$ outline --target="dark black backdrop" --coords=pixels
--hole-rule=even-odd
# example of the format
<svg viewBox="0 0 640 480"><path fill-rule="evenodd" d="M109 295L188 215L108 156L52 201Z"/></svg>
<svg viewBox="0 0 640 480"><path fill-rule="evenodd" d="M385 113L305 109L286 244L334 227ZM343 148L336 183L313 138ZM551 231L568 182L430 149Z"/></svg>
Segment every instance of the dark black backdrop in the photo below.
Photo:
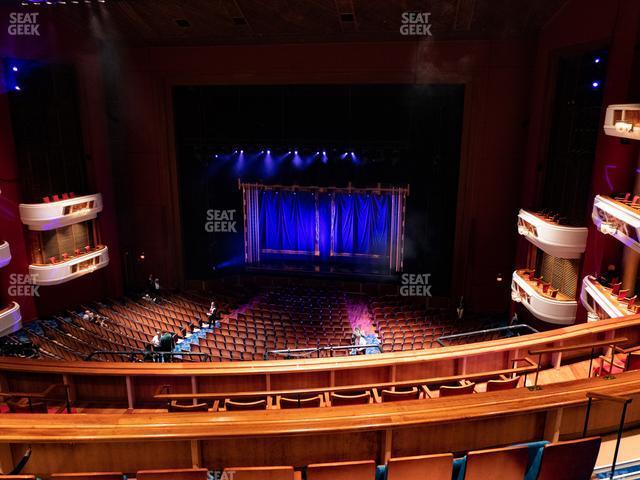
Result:
<svg viewBox="0 0 640 480"><path fill-rule="evenodd" d="M432 274L434 293L447 294L450 286L455 224L464 92L464 87L456 85L310 85L306 86L184 86L174 88L175 123L186 278L192 279L208 278L225 269L243 267L242 199L237 182L239 178L273 183L327 186L344 186L351 181L354 186L393 185L410 185L406 219L405 271ZM205 226L207 209L232 209L237 211L238 233L207 233ZM277 162L288 151L298 149L304 165L294 165L291 155ZM267 171L264 156L257 153L271 149L272 169ZM323 163L318 155L310 162L316 151L327 150L328 161ZM242 166L232 151L243 149L245 154ZM350 151L356 153L357 163L349 157L342 159L342 153Z"/></svg>

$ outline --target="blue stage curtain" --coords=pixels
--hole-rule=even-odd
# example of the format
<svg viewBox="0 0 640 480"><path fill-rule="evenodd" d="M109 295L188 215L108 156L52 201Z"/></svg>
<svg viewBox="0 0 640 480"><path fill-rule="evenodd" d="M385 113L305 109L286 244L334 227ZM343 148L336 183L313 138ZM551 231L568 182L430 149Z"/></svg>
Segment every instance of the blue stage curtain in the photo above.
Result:
<svg viewBox="0 0 640 480"><path fill-rule="evenodd" d="M362 194L347 194L340 193L335 195L333 224L334 240L334 254L341 255L387 256L389 252L390 204L391 204L389 195Z"/></svg>
<svg viewBox="0 0 640 480"><path fill-rule="evenodd" d="M260 213L261 247L269 253L307 254L312 255L315 251L315 236L316 214L315 197L313 193L305 192L278 192L267 190L262 192L261 197Z"/></svg>

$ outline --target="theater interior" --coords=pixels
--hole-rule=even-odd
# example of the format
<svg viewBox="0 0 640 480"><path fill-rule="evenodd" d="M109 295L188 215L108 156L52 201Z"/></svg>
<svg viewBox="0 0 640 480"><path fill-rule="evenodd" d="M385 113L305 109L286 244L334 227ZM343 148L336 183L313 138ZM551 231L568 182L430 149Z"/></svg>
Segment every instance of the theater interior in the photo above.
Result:
<svg viewBox="0 0 640 480"><path fill-rule="evenodd" d="M0 11L0 480L543 480L640 479L640 31L638 0L4 0Z"/></svg>

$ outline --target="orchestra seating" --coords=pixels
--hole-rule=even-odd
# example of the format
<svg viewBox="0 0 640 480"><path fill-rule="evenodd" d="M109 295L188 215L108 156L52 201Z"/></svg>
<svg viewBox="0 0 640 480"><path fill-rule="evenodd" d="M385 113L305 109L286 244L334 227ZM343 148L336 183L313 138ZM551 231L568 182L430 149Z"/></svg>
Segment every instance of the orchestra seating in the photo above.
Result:
<svg viewBox="0 0 640 480"><path fill-rule="evenodd" d="M184 355L171 361L210 361L264 360L268 351L292 349L313 349L325 347L350 345L353 328L349 313L348 294L336 289L297 287L273 287L266 290L242 289L244 296L227 290L217 291L208 296L186 292L163 292L152 301L148 298L127 298L84 305L48 320L41 320L8 337L7 342L28 342L38 348L40 358L72 361L83 360L96 351L91 359L95 361L144 361L144 352L157 331L167 331L181 340L176 351L207 356ZM487 326L471 320L459 326L451 320L453 316L445 310L426 307L423 301L397 296L362 297L358 300L365 303L370 328L379 337L383 352L417 350L440 346L436 341L441 336L475 330ZM207 312L211 298L215 298L221 313L220 324L193 336L200 323L207 321ZM330 355L347 355L350 350L346 349ZM93 319L83 318L86 310L91 312ZM111 353L133 351L136 355ZM489 340L475 337L468 341Z"/></svg>

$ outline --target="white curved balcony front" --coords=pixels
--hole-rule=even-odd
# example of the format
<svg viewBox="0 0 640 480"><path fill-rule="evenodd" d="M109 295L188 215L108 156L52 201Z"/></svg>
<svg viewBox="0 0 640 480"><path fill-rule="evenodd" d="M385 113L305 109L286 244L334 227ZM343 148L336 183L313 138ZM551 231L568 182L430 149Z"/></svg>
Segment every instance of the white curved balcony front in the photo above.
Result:
<svg viewBox="0 0 640 480"><path fill-rule="evenodd" d="M20 329L22 325L21 322L22 318L21 317L20 307L18 303L12 302L8 307L0 311L0 336L7 335L16 331Z"/></svg>
<svg viewBox="0 0 640 480"><path fill-rule="evenodd" d="M103 208L101 194L97 193L48 203L28 204L20 204L19 209L22 222L29 227L30 230L45 231L63 227L74 224L94 219Z"/></svg>
<svg viewBox="0 0 640 480"><path fill-rule="evenodd" d="M604 123L603 127L606 135L630 139L640 140L640 104L615 104L607 106Z"/></svg>
<svg viewBox="0 0 640 480"><path fill-rule="evenodd" d="M77 256L64 261L53 264L33 264L29 266L29 273L35 285L53 285L62 284L105 267L109 264L108 248L104 245L92 251Z"/></svg>
<svg viewBox="0 0 640 480"><path fill-rule="evenodd" d="M631 315L635 313L627 308L626 304L619 302L616 296L611 294L611 290L601 284L593 276L586 276L583 280L581 290L580 299L582 304L592 317L600 319L621 317Z"/></svg>
<svg viewBox="0 0 640 480"><path fill-rule="evenodd" d="M640 209L636 209L622 202L607 196L601 195L595 196L592 214L592 220L601 233L611 235L625 245L640 253L640 244L639 240L640 226Z"/></svg>
<svg viewBox="0 0 640 480"><path fill-rule="evenodd" d="M588 231L587 227L575 227L558 224L550 221L534 213L521 209L518 216L518 233L526 238L533 244L548 254L558 258L573 259L580 258L586 247L586 243Z"/></svg>
<svg viewBox="0 0 640 480"><path fill-rule="evenodd" d="M11 260L11 254L9 244L7 241L4 241L0 243L0 268L1 268L9 264Z"/></svg>
<svg viewBox="0 0 640 480"><path fill-rule="evenodd" d="M524 270L517 270L513 272L512 281L512 300L521 304L530 311L533 316L547 323L558 325L571 325L575 322L577 307L577 301L561 294L554 298L544 292L531 281L526 278L523 274Z"/></svg>

